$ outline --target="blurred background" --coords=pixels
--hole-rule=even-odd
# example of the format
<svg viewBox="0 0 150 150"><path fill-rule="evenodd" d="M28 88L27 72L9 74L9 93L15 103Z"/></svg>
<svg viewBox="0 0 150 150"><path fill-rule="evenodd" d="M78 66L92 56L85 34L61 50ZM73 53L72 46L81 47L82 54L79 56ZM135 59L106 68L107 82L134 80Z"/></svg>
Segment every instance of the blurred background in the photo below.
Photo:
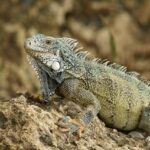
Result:
<svg viewBox="0 0 150 150"><path fill-rule="evenodd" d="M24 47L24 42L26 38L34 34L40 33L57 37L66 36L77 39L82 47L94 56L109 60L112 62L116 62L121 64L127 66L129 70L134 70L140 72L145 78L150 80L150 0L77 0L10 0L8 1L4 0L0 2L0 99L6 99L15 96L15 92L25 92L27 91L34 94L39 93L39 83L34 72L31 67L27 62Z"/></svg>

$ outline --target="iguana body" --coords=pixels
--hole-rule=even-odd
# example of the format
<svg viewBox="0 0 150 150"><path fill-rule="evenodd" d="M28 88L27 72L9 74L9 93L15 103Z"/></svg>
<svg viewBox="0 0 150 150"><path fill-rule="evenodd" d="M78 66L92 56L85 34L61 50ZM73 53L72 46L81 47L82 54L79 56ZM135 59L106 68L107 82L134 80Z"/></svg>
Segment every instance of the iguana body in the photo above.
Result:
<svg viewBox="0 0 150 150"><path fill-rule="evenodd" d="M137 127L142 128L150 134L150 88L149 83L145 81L140 78L138 73L134 72L127 72L125 67L115 64L106 64L108 63L97 59L92 59L88 57L83 52L79 52L76 48L77 43L76 40L64 37L65 38L56 38L39 34L38 34L26 40L25 45L29 59L34 67L39 77L41 84L43 96L45 100L49 100L49 95L56 93L84 107L84 111L79 114L79 120L85 124L89 124L96 115L99 114L100 118L108 125L115 128L123 130L131 130Z"/></svg>

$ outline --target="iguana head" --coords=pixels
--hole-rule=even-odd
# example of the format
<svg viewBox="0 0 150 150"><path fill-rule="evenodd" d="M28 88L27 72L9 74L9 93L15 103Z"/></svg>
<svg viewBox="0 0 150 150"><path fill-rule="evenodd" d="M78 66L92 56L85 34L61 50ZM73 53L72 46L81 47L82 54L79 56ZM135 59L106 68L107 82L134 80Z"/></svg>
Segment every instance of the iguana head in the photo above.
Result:
<svg viewBox="0 0 150 150"><path fill-rule="evenodd" d="M65 69L63 68L68 68L71 64L73 62L72 59L75 59L76 55L73 55L76 53L72 50L76 47L77 43L76 40L69 38L65 37L61 38L55 38L50 36L46 36L42 34L39 34L35 35L25 41L25 47L26 51L30 56L48 67L50 67L56 71L60 72L61 71Z"/></svg>

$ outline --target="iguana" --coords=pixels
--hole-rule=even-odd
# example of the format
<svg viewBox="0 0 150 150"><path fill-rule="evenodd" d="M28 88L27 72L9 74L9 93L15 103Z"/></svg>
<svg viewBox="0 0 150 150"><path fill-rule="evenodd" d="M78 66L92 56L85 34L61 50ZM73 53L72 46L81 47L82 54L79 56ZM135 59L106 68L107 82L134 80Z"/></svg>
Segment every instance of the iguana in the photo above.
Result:
<svg viewBox="0 0 150 150"><path fill-rule="evenodd" d="M25 42L25 48L29 59L31 63L34 67L36 71L40 81L44 100L48 101L50 96L55 93L64 97L71 101L73 101L79 105L83 106L85 108L82 112L78 114L79 122L82 122L82 124L87 125L91 122L96 115L99 115L102 120L108 125L112 127L117 129L129 131L138 128L143 129L150 134L150 82L146 81L140 77L139 73L133 72L128 72L126 67L119 65L115 63L111 64L100 59L92 58L87 56L86 52L80 51L77 45L78 44L77 40L70 38L65 37L59 38L48 36L41 34L37 34L32 37L28 38Z"/></svg>

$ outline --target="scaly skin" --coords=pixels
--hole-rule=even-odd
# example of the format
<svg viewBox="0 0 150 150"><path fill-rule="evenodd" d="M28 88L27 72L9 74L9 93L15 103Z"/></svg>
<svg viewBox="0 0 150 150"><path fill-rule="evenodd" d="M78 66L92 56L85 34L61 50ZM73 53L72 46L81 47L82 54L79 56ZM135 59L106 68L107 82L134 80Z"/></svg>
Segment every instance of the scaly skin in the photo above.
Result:
<svg viewBox="0 0 150 150"><path fill-rule="evenodd" d="M39 77L43 94L43 98L47 101L49 100L49 95L55 93L64 97L69 100L74 102L82 107L83 107L83 112L79 113L77 117L81 123L85 125L89 124L96 115L99 114L100 118L108 125L115 128L123 130L132 130L138 127L145 130L150 134L150 91L149 82L144 80L140 78L138 73L134 72L127 72L125 67L115 64L106 65L108 63L97 59L92 59L86 56L85 52L78 52L76 48L77 42L73 39L64 37L62 38L56 38L39 34L38 34L26 40L25 45L26 50L27 54ZM69 128L69 124L67 127Z"/></svg>

